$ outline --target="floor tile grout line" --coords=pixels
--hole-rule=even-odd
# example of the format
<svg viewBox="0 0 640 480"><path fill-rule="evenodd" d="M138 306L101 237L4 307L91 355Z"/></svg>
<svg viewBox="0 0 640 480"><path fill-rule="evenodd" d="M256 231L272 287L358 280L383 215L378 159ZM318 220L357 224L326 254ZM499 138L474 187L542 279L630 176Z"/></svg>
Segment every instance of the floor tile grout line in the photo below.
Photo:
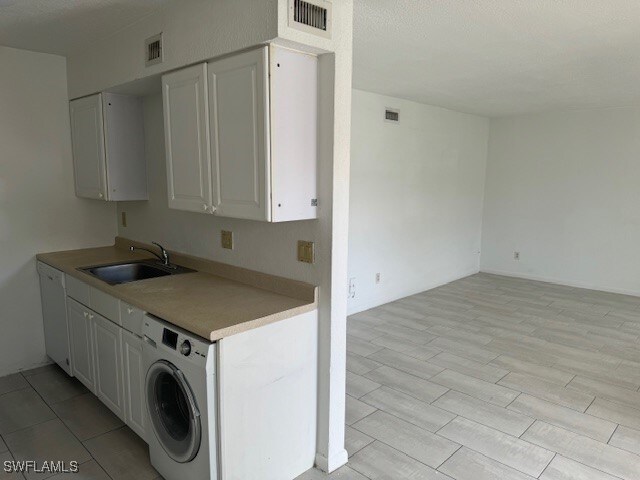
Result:
<svg viewBox="0 0 640 480"><path fill-rule="evenodd" d="M486 458L507 468L526 475L530 475L528 473L506 464L494 458L461 443L461 447L454 452L455 453L462 448L466 448L468 450L478 454ZM554 454L554 457L558 453L540 446L526 440L521 439L520 437L516 437L512 435L505 432L500 431L500 432L539 448L542 448ZM487 427L487 426L473 420L468 419L462 415L457 415L456 418L461 417L463 418ZM443 438L450 440L446 437L440 435ZM446 461L438 467L439 469ZM454 419L447 423L451 423ZM450 458L454 455L452 454L449 458ZM446 425L442 427L443 429ZM491 426L487 428L492 428ZM458 443L457 441L453 443Z"/></svg>
<svg viewBox="0 0 640 480"><path fill-rule="evenodd" d="M592 396L594 397L593 399L587 407L582 412L583 414L587 414L587 410L592 406L595 401L597 397L596 395Z"/></svg>
<svg viewBox="0 0 640 480"><path fill-rule="evenodd" d="M464 448L464 445L463 444L459 444L459 447L441 463L441 464L434 468L434 470L439 471L440 467L441 467L453 457L457 452L463 448ZM453 442L456 443L458 442Z"/></svg>
<svg viewBox="0 0 640 480"><path fill-rule="evenodd" d="M520 438L526 431L526 428L521 434L517 436L512 433L502 430L496 426L488 425L480 420L471 418L463 414L457 413L450 410L446 410L445 408L436 406L436 407L441 409L456 416L464 419L478 424L496 431L516 438ZM539 419L513 410L509 410L504 407L496 406L498 405L488 404L497 408L502 408L512 413L518 414L531 420L531 424L527 428L527 429L534 423ZM446 423L445 425L438 430L438 431L446 426ZM447 424L456 419L455 418L450 421Z"/></svg>
<svg viewBox="0 0 640 480"><path fill-rule="evenodd" d="M408 457L417 462L427 467L436 471L436 467L431 466L407 453L393 446L382 440L375 438L375 442L376 441L390 448L404 456ZM453 441L445 438L446 437L441 437L441 438L457 445L456 451L460 449L463 445ZM363 433L365 432L360 432Z"/></svg>
<svg viewBox="0 0 640 480"><path fill-rule="evenodd" d="M62 402L56 402L53 404L49 404L42 395L26 377L26 379L30 387L56 417L18 430L10 433L13 433L33 427L56 419L60 421L62 424L79 443L89 456L91 460L95 461L109 478L109 479L113 480L111 476L107 472L103 465L98 461L84 444L77 436L58 415L56 411L51 406ZM11 454L15 457L15 455L10 448L8 444L7 447ZM69 399L74 398L82 394L71 396ZM69 377L76 381L75 377ZM90 391L82 393L83 394L90 393ZM99 437L99 435L93 438ZM88 462L89 460L87 462L83 462L83 464Z"/></svg>
<svg viewBox="0 0 640 480"><path fill-rule="evenodd" d="M611 472L603 470L592 465L587 464L570 456L563 455L559 452L555 452L563 457L571 460L584 466L608 475L613 477L617 479L620 478ZM597 441L599 443L605 446L624 452L629 453L633 455L632 453L618 447L613 446ZM532 441L528 443L531 443L542 448L548 449ZM547 422L540 420L540 422L548 425L552 425ZM570 431L565 428L561 427L556 427L563 430ZM576 435L584 437L584 435L576 434ZM574 434L575 432L570 432Z"/></svg>
<svg viewBox="0 0 640 480"><path fill-rule="evenodd" d="M437 431L442 428L453 420L459 415L431 404L421 401L421 402L438 409L443 411L444 413L448 413L455 416L451 420L447 421L446 424L439 428L435 431L430 430L421 425L419 425L398 415L383 408L374 406L375 405L370 404L365 401L361 400L364 403L376 409L375 411L370 413L348 426L357 430L361 433L368 435L357 428L353 425L365 419L379 411L396 418L400 420L410 424L432 434L437 434Z"/></svg>
<svg viewBox="0 0 640 480"><path fill-rule="evenodd" d="M2 394L0 394L0 398L5 397L3 396L7 395L20 391L31 389L36 390L29 384L28 386L9 391Z"/></svg>
<svg viewBox="0 0 640 480"><path fill-rule="evenodd" d="M620 426L620 424L617 424L606 443L608 445L610 445L610 442L614 436Z"/></svg>
<svg viewBox="0 0 640 480"><path fill-rule="evenodd" d="M456 416L450 420L444 425L434 432L433 433L442 437L443 438L447 438L439 434L439 432L447 426L453 422L459 417L461 417L467 419L461 415L452 412L450 412Z"/></svg>
<svg viewBox="0 0 640 480"><path fill-rule="evenodd" d="M598 468L575 459L568 456L563 455L556 451L556 456L570 460L585 467L606 475L610 477L615 480L624 480L623 478L616 475L612 473Z"/></svg>
<svg viewBox="0 0 640 480"><path fill-rule="evenodd" d="M541 478L554 460L559 454L556 452L554 452L554 454L550 461L536 478Z"/></svg>
<svg viewBox="0 0 640 480"><path fill-rule="evenodd" d="M27 429L32 428L36 426L41 425L55 419L59 419L56 413L44 399L36 389L29 383L29 387L27 387L8 393L30 389L34 391L36 394L43 402L46 406L55 416L55 418L48 419L13 431L2 434L3 441L8 436ZM13 452L5 440L5 444L12 455L15 456L14 452Z"/></svg>
<svg viewBox="0 0 640 480"><path fill-rule="evenodd" d="M357 450L350 453L348 451L348 458L350 458L354 455L362 450L368 446L376 440L375 438L363 433L359 430L355 429L353 426L345 424L345 431L347 427L357 431L359 433L361 433L372 439L372 441L365 445L361 447Z"/></svg>
<svg viewBox="0 0 640 480"><path fill-rule="evenodd" d="M557 406L571 409L578 413L586 414L586 409L582 411L569 407L565 405L545 399L536 394L523 392L510 387L505 387L504 385L496 384L497 385L508 389L518 393L516 397L505 406L490 402L471 394L463 392L454 388L449 387L445 385L440 384L430 379L424 379L420 377L415 377L424 380L425 380L448 389L448 391L439 396L431 402L426 402L425 400L415 396L411 394L388 385L382 384L380 385L385 387L396 391L412 397L420 401L431 405L435 402L440 398L450 391L454 391L461 394L466 395L473 398L477 400L499 408L506 408L514 402L520 395L524 394L529 395L535 397L540 400L550 403ZM598 396L593 396L594 398L589 405L590 407ZM358 400L369 393L369 392L358 398ZM411 374L403 371L403 373ZM377 387L376 390L381 387ZM393 366L389 368L394 368Z"/></svg>
<svg viewBox="0 0 640 480"><path fill-rule="evenodd" d="M518 392L518 395L508 404L503 407L508 410L508 407L512 405L521 395L526 394L523 392Z"/></svg>

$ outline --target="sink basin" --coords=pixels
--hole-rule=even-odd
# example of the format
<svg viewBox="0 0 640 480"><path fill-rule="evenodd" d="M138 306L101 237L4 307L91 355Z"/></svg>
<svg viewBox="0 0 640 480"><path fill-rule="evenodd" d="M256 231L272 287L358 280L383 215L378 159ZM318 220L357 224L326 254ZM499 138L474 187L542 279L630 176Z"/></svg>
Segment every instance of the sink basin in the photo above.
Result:
<svg viewBox="0 0 640 480"><path fill-rule="evenodd" d="M194 271L184 267L177 266L167 267L158 262L150 261L135 262L80 268L79 270L90 274L111 285L115 285L152 278L185 273Z"/></svg>

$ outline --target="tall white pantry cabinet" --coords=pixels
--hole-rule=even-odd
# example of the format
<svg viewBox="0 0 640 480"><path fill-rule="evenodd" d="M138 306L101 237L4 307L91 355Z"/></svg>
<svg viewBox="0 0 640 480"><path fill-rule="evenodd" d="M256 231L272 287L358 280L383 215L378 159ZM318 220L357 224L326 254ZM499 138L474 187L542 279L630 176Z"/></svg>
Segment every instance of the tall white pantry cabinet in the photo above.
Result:
<svg viewBox="0 0 640 480"><path fill-rule="evenodd" d="M317 57L275 46L263 46L255 49L173 72L162 77L169 208L193 211L222 216L272 222L312 219L317 218Z"/></svg>

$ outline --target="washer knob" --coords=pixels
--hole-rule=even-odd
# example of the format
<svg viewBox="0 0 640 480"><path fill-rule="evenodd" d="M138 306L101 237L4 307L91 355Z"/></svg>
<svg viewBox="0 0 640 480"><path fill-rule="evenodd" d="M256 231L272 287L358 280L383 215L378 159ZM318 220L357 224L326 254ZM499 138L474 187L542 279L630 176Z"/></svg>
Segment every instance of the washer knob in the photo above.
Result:
<svg viewBox="0 0 640 480"><path fill-rule="evenodd" d="M191 345L189 341L190 340L184 340L180 346L180 353L185 356L189 356L191 352Z"/></svg>

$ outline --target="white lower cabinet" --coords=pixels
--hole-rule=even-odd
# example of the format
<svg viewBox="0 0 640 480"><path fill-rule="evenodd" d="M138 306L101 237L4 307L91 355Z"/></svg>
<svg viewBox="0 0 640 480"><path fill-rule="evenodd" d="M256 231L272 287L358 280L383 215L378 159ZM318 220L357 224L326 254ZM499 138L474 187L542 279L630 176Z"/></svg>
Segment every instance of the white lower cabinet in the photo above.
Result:
<svg viewBox="0 0 640 480"><path fill-rule="evenodd" d="M71 283L87 289L87 295L76 295L80 300L92 305L95 309L90 308L67 295L67 312L69 328L71 355L79 361L73 363L73 374L112 411L146 442L146 393L144 389L145 375L142 358L142 338L126 329L140 333L142 316L144 312L92 288L80 281L74 279ZM125 328L116 323L120 320L122 314ZM105 316L98 314L96 310L103 312ZM78 288L73 291L83 291Z"/></svg>
<svg viewBox="0 0 640 480"><path fill-rule="evenodd" d="M125 418L123 383L122 378L122 360L121 356L122 346L122 328L103 317L93 313L91 314L95 365L95 373L96 395L121 419Z"/></svg>
<svg viewBox="0 0 640 480"><path fill-rule="evenodd" d="M68 296L67 301L67 306L68 320L70 332L70 346L72 358L74 358L73 367L74 376L80 380L92 393L96 393L93 354L93 344L92 340L90 310Z"/></svg>
<svg viewBox="0 0 640 480"><path fill-rule="evenodd" d="M145 411L146 407L144 386L145 384L145 375L142 356L142 338L123 329L122 334L122 357L124 381L125 407L125 423L144 440L146 441L146 418Z"/></svg>

